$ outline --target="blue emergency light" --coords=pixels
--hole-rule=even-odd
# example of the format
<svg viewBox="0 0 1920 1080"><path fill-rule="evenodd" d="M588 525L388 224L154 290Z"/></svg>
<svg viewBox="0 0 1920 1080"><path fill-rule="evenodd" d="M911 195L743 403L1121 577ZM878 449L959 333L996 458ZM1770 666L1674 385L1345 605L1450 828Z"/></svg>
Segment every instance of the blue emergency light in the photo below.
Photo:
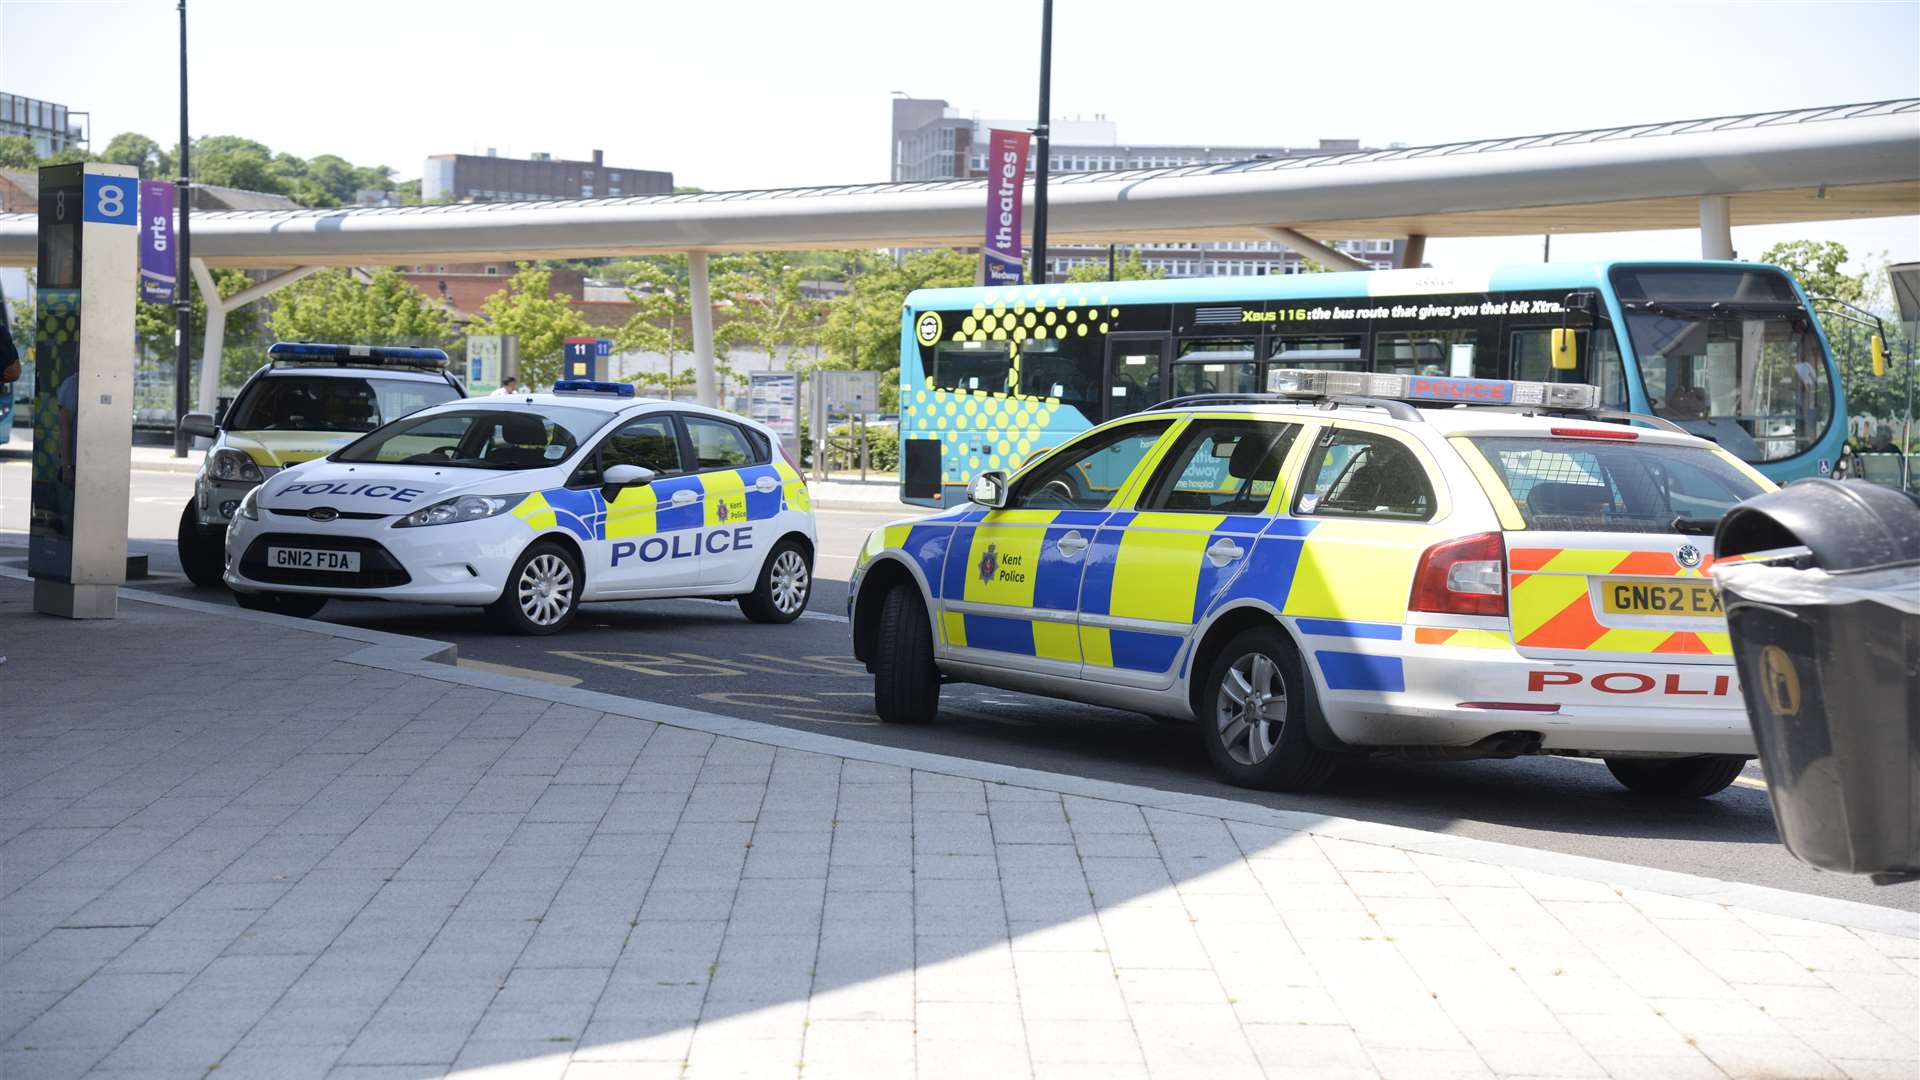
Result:
<svg viewBox="0 0 1920 1080"><path fill-rule="evenodd" d="M383 365L436 368L444 367L448 361L448 354L440 348L397 346L378 346L309 342L275 342L268 349L269 360L280 362L328 362L357 365Z"/></svg>
<svg viewBox="0 0 1920 1080"><path fill-rule="evenodd" d="M553 385L554 394L574 394L612 396L631 398L636 396L635 388L630 384L625 383L583 380L560 380Z"/></svg>

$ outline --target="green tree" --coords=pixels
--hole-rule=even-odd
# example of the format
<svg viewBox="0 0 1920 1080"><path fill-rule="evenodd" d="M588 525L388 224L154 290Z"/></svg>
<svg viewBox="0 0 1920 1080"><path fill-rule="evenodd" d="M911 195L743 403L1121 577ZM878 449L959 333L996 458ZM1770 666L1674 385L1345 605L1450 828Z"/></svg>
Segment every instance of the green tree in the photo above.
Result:
<svg viewBox="0 0 1920 1080"><path fill-rule="evenodd" d="M1858 304L1866 297L1869 273L1850 275L1842 269L1850 257L1847 247L1838 241L1795 240L1775 244L1762 253L1760 261L1780 266L1790 272L1811 296L1836 299Z"/></svg>
<svg viewBox="0 0 1920 1080"><path fill-rule="evenodd" d="M530 386L551 383L558 376L565 339L571 336L585 336L589 327L583 315L572 306L571 297L552 293L550 272L522 261L506 289L496 292L484 302L480 318L468 325L469 334L514 334L518 339L522 383Z"/></svg>
<svg viewBox="0 0 1920 1080"><path fill-rule="evenodd" d="M256 304L250 304L227 313L223 338L221 382L223 389L236 388L263 360L256 343L262 309ZM176 309L170 304L138 302L135 309L135 329L137 338L159 351L162 356L171 357L172 341L176 332ZM204 347L207 320L204 296L196 281L192 292L190 322L190 355L197 356ZM221 297L231 297L254 283L243 270L214 268L211 272Z"/></svg>
<svg viewBox="0 0 1920 1080"><path fill-rule="evenodd" d="M684 256L674 255L626 260L617 265L625 278L627 296L635 311L613 336L618 351L656 352L667 358L668 372L648 383L636 378L636 385L656 385L665 389L692 384L694 371L676 372L675 357L693 350L687 264ZM716 352L722 344L716 341Z"/></svg>
<svg viewBox="0 0 1920 1080"><path fill-rule="evenodd" d="M915 289L971 286L978 257L940 248L907 256L897 266L884 262L853 278L848 292L832 301L819 339L827 354L821 366L848 369L867 369L894 373L881 379L883 403L891 402L897 393L902 308L906 295Z"/></svg>
<svg viewBox="0 0 1920 1080"><path fill-rule="evenodd" d="M728 304L727 320L716 330L716 347L744 348L767 353L769 371L779 350L797 350L813 343L820 329L821 305L805 295L806 272L779 252L735 256L722 261L714 279L714 292Z"/></svg>
<svg viewBox="0 0 1920 1080"><path fill-rule="evenodd" d="M1148 265L1141 259L1137 250L1132 250L1115 262L1113 280L1137 280L1158 279L1164 277L1164 270ZM1107 266L1101 262L1081 264L1073 267L1066 278L1066 282L1100 282L1109 280Z"/></svg>
<svg viewBox="0 0 1920 1080"><path fill-rule="evenodd" d="M1820 299L1840 300L1883 317L1887 361L1886 376L1875 378L1870 365L1870 341L1875 329L1839 315L1848 310L1832 304L1820 320L1840 368L1849 414L1885 419L1904 417L1906 384L1909 374L1903 366L1913 364L1891 297L1883 256L1879 269L1850 274L1844 269L1851 255L1845 244L1835 241L1796 240L1775 244L1762 253L1761 260L1790 271L1820 308Z"/></svg>
<svg viewBox="0 0 1920 1080"><path fill-rule="evenodd" d="M35 169L41 163L31 140L24 136L9 135L0 137L0 168L17 169Z"/></svg>
<svg viewBox="0 0 1920 1080"><path fill-rule="evenodd" d="M102 161L136 167L142 179L161 179L173 176L173 160L161 145L154 140L136 132L124 132L114 136L99 156Z"/></svg>
<svg viewBox="0 0 1920 1080"><path fill-rule="evenodd" d="M273 332L278 339L389 345L445 346L455 335L450 313L409 285L396 268L384 267L375 270L364 283L347 270L326 270L303 279L277 294L272 319Z"/></svg>
<svg viewBox="0 0 1920 1080"><path fill-rule="evenodd" d="M209 136L194 140L190 162L195 182L268 193L285 194L291 189L289 171L298 158L275 157L267 146L256 141L234 136Z"/></svg>

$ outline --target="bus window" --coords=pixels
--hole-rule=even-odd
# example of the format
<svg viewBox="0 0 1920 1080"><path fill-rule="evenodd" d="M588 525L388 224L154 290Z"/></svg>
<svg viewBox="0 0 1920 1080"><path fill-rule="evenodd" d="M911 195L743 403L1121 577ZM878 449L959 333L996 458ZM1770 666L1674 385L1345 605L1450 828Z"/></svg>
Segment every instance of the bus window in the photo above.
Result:
<svg viewBox="0 0 1920 1080"><path fill-rule="evenodd" d="M1511 379L1546 382L1591 383L1602 387L1604 406L1624 409L1626 401L1623 367L1618 346L1611 330L1578 331L1579 364L1572 372L1553 369L1551 354L1551 328L1535 328L1514 331L1511 340Z"/></svg>
<svg viewBox="0 0 1920 1080"><path fill-rule="evenodd" d="M1116 337L1108 339L1107 420L1137 412L1164 399L1161 369L1166 347L1164 337Z"/></svg>
<svg viewBox="0 0 1920 1080"><path fill-rule="evenodd" d="M1099 346L1097 338L1076 338L1022 342L1018 390L1022 395L1058 399L1062 405L1078 409L1088 418L1096 417L1102 400Z"/></svg>
<svg viewBox="0 0 1920 1080"><path fill-rule="evenodd" d="M1259 392L1257 356L1254 339L1189 339L1181 341L1178 355L1172 369L1172 396L1219 393L1243 394Z"/></svg>
<svg viewBox="0 0 1920 1080"><path fill-rule="evenodd" d="M1478 348L1478 331L1469 329L1448 330L1389 331L1376 334L1374 346L1374 371L1386 373L1429 376L1494 377L1498 374L1488 369L1490 357L1482 357Z"/></svg>
<svg viewBox="0 0 1920 1080"><path fill-rule="evenodd" d="M1269 359L1274 367L1351 371L1366 371L1364 352L1365 338L1363 334L1341 334L1337 335L1288 335L1275 338Z"/></svg>
<svg viewBox="0 0 1920 1080"><path fill-rule="evenodd" d="M1775 461L1814 449L1835 421L1831 364L1788 278L1770 268L1664 268L1618 269L1611 274L1624 314L1650 409L1750 462Z"/></svg>
<svg viewBox="0 0 1920 1080"><path fill-rule="evenodd" d="M934 388L952 390L998 392L1006 392L1012 365L1004 344L991 342L942 343L936 347L928 367L927 379Z"/></svg>

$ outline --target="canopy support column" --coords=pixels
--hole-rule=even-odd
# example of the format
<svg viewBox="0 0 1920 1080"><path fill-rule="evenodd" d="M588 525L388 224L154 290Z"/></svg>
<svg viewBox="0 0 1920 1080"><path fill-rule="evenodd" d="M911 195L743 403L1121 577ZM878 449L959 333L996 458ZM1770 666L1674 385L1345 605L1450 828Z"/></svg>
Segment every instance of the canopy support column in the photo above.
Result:
<svg viewBox="0 0 1920 1080"><path fill-rule="evenodd" d="M1427 238L1424 234L1412 234L1407 237L1402 253L1400 265L1403 268L1418 268L1422 266L1424 261L1424 251Z"/></svg>
<svg viewBox="0 0 1920 1080"><path fill-rule="evenodd" d="M228 313L263 298L323 269L318 266L299 267L283 272L240 291L230 297L221 297L214 279L204 261L195 257L191 262L192 271L207 309L201 378L196 411L210 413L214 411L218 396L226 318Z"/></svg>
<svg viewBox="0 0 1920 1080"><path fill-rule="evenodd" d="M715 367L712 307L707 252L687 252L690 292L690 304L696 376L697 399L700 404L716 408L720 406Z"/></svg>
<svg viewBox="0 0 1920 1080"><path fill-rule="evenodd" d="M1730 201L1727 195L1707 195L1700 198L1700 222L1702 259L1730 260L1734 258L1734 250L1731 236Z"/></svg>
<svg viewBox="0 0 1920 1080"><path fill-rule="evenodd" d="M1275 226L1256 226L1256 230L1265 237L1281 242L1304 258L1314 262L1330 270L1372 270L1372 264L1356 258L1311 238L1293 229Z"/></svg>

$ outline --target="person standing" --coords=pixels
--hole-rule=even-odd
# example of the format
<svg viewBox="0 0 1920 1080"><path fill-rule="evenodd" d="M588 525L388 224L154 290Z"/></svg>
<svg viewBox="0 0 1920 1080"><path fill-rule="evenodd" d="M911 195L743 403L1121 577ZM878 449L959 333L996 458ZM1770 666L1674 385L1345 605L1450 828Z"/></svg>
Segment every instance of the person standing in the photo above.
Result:
<svg viewBox="0 0 1920 1080"><path fill-rule="evenodd" d="M518 379L513 376L507 376L501 385L494 390L490 396L509 396L518 392Z"/></svg>

